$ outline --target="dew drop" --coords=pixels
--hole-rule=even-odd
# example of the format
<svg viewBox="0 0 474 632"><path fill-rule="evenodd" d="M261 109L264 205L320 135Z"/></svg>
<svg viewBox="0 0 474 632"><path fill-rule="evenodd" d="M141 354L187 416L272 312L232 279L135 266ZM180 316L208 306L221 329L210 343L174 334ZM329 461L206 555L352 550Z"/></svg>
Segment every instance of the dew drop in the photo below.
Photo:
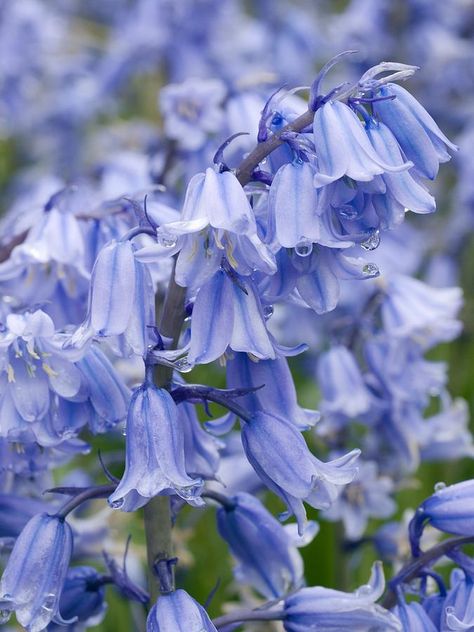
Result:
<svg viewBox="0 0 474 632"><path fill-rule="evenodd" d="M374 250L379 246L380 242L380 234L379 230L374 230L365 241L361 242L361 247L365 250L370 251Z"/></svg>
<svg viewBox="0 0 474 632"><path fill-rule="evenodd" d="M357 596L365 596L372 593L373 592L373 588L368 584L360 586L357 590L356 593Z"/></svg>
<svg viewBox="0 0 474 632"><path fill-rule="evenodd" d="M44 611L48 612L52 612L54 608L56 601L56 596L54 593L50 593L45 596L44 601L41 607Z"/></svg>
<svg viewBox="0 0 474 632"><path fill-rule="evenodd" d="M182 373L186 373L190 372L193 368L193 365L186 359L188 358L182 358L177 360L174 364L174 366L178 371Z"/></svg>
<svg viewBox="0 0 474 632"><path fill-rule="evenodd" d="M267 321L274 313L274 309L273 305L266 305L263 307L263 311L264 317Z"/></svg>
<svg viewBox="0 0 474 632"><path fill-rule="evenodd" d="M380 271L377 265L373 263L368 263L363 266L362 271L364 275L368 278L376 277L380 275Z"/></svg>
<svg viewBox="0 0 474 632"><path fill-rule="evenodd" d="M312 252L313 248L313 245L311 241L307 239L302 239L301 241L297 243L294 249L297 255L301 257L305 257L309 256Z"/></svg>
<svg viewBox="0 0 474 632"><path fill-rule="evenodd" d="M441 481L435 484L434 487L435 492L438 492L444 490L446 487L446 483Z"/></svg>
<svg viewBox="0 0 474 632"><path fill-rule="evenodd" d="M159 233L157 238L160 245L167 248L172 248L176 245L177 241L177 237L175 235L167 233Z"/></svg>

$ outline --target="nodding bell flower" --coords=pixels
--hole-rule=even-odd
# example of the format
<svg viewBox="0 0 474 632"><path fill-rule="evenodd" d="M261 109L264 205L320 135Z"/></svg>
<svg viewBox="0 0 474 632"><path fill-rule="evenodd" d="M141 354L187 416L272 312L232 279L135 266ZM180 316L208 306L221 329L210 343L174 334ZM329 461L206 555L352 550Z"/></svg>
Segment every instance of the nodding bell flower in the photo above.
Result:
<svg viewBox="0 0 474 632"><path fill-rule="evenodd" d="M253 585L263 595L271 600L283 596L291 590L301 587L304 581L302 558L297 549L297 544L287 527L283 527L270 513L256 497L246 493L239 493L229 499L229 504L217 509L217 524L220 535L226 541L239 564L234 570L237 580ZM306 545L317 532L317 525L311 522L310 537L303 540Z"/></svg>
<svg viewBox="0 0 474 632"><path fill-rule="evenodd" d="M64 584L72 552L73 538L70 526L63 518L42 513L35 516L28 522L19 536L12 551L0 582L0 594L1 622L5 623L9 618L11 613L15 611L18 622L30 632L40 632L52 621L65 624L59 612L60 597Z"/></svg>
<svg viewBox="0 0 474 632"><path fill-rule="evenodd" d="M69 569L65 580L64 587L61 593L59 608L64 617L71 620L76 620L78 624L86 627L99 625L105 615L107 607L105 600L105 585L110 579L101 574L94 568L85 566L77 566ZM50 624L47 632L64 632L64 627L60 625Z"/></svg>
<svg viewBox="0 0 474 632"><path fill-rule="evenodd" d="M420 552L420 540L425 527L429 525L443 532L455 535L466 536L472 535L474 531L474 478L460 483L449 486L438 484L435 493L424 501L418 508L409 526L410 540L414 556Z"/></svg>
<svg viewBox="0 0 474 632"><path fill-rule="evenodd" d="M157 230L158 242L176 245L177 238L182 237L182 241L176 267L176 280L179 285L197 287L214 274L224 255L238 273L248 275L256 269L271 275L276 269L273 255L259 237L255 215L244 190L234 174L229 171L218 173L209 167L205 173L199 173L192 178L188 186L180 220L165 224Z"/></svg>
<svg viewBox="0 0 474 632"><path fill-rule="evenodd" d="M382 596L385 586L382 566L380 562L373 564L371 576L368 584L362 586L353 593L349 593L322 587L313 587L303 588L287 598L284 603L285 616L284 625L286 632L306 632L311 629L320 632L336 632L349 629L359 632L371 630L401 630L400 622L393 614L375 603Z"/></svg>
<svg viewBox="0 0 474 632"><path fill-rule="evenodd" d="M396 138L406 158L414 163L414 170L423 177L434 179L438 172L439 164L451 160L446 148L456 152L458 147L451 142L442 132L433 119L418 101L405 89L395 83L389 83L380 89L379 95L383 97L395 96L395 99L385 99L374 102L374 111L377 119L381 120L391 131Z"/></svg>
<svg viewBox="0 0 474 632"><path fill-rule="evenodd" d="M238 398L239 402L247 411L255 412L261 410L285 417L300 430L305 430L314 425L320 418L320 412L303 408L298 404L296 390L289 366L285 357L280 356L273 360L261 360L257 362L249 358L248 354L242 353L236 353L226 363L227 375L227 384L229 388L254 388L259 389Z"/></svg>
<svg viewBox="0 0 474 632"><path fill-rule="evenodd" d="M410 169L399 173L385 173L380 176L386 186L385 194L375 195L374 204L378 212L382 208L392 205L399 207L403 218L404 208L417 213L433 213L436 209L436 203L434 198L418 180ZM366 124L366 131L374 149L386 162L395 166L404 164L404 159L396 138L387 126L381 122L377 122L372 118ZM399 213L394 209L390 215L395 218Z"/></svg>
<svg viewBox="0 0 474 632"><path fill-rule="evenodd" d="M192 317L190 351L188 357L190 363L208 363L222 356L228 347L234 350L250 353L259 359L276 358L276 353L272 339L266 327L263 311L257 291L251 279L228 274L220 269L199 291L194 305Z"/></svg>
<svg viewBox="0 0 474 632"><path fill-rule="evenodd" d="M314 170L307 162L295 160L293 162L283 165L276 174L270 187L268 205L269 203L269 240L286 248L293 248L303 242L318 242L321 235L321 219L316 212L318 193L313 184Z"/></svg>
<svg viewBox="0 0 474 632"><path fill-rule="evenodd" d="M321 405L323 412L331 414L341 414L352 418L367 412L371 404L370 392L364 382L363 377L352 353L344 346L336 345L320 356L318 366L318 378L323 397Z"/></svg>
<svg viewBox="0 0 474 632"><path fill-rule="evenodd" d="M213 624L203 607L198 603L185 591L180 589L159 597L156 603L151 609L147 619L146 628L146 632L217 632L216 628Z"/></svg>
<svg viewBox="0 0 474 632"><path fill-rule="evenodd" d="M135 258L133 245L129 240L119 241L112 240L100 251L93 268L90 287L88 313L86 320L71 337L71 344L79 347L87 342L93 335L102 337L123 336L122 353L127 356L132 353L144 356L148 345L147 329L154 324L154 296L153 285L150 274L146 266Z"/></svg>
<svg viewBox="0 0 474 632"><path fill-rule="evenodd" d="M280 417L259 411L243 424L241 436L246 456L258 475L267 486L284 500L288 507L288 515L296 514L300 536L303 532L306 516L303 501L316 508L328 508L336 498L342 486L352 481L357 472L357 467L354 463L360 454L360 450L353 450L347 454L327 463L322 462L310 452L302 435L292 423Z"/></svg>
<svg viewBox="0 0 474 632"><path fill-rule="evenodd" d="M134 392L129 407L126 428L126 460L125 471L118 486L109 498L109 504L115 508L120 508L125 511L134 511L145 504L151 498L158 495L169 495L176 494L195 506L204 503L199 497L202 480L189 477L185 468L185 460L183 427L179 422L176 404L171 396L166 390L158 388L147 381Z"/></svg>
<svg viewBox="0 0 474 632"><path fill-rule="evenodd" d="M329 101L316 111L313 124L315 149L318 159L318 170L314 177L314 186L318 188L324 186L341 178L346 175L357 181L370 181L376 176L387 171L396 173L407 169L414 165L410 162L394 165L386 162L375 150L372 146L362 123L352 109L347 105L339 101Z"/></svg>
<svg viewBox="0 0 474 632"><path fill-rule="evenodd" d="M388 281L385 291L386 295L382 305L382 317L385 330L390 335L397 338L410 337L424 348L428 348L440 342L452 340L459 334L462 324L456 317L462 305L462 291L459 287L441 288L435 288L417 279L402 275L393 275Z"/></svg>

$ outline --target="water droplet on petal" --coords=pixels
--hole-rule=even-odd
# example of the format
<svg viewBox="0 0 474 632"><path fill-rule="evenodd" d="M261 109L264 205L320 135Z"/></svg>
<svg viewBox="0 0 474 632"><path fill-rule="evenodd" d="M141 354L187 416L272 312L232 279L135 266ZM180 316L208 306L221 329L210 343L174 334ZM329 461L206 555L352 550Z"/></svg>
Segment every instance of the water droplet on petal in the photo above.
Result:
<svg viewBox="0 0 474 632"><path fill-rule="evenodd" d="M266 320L267 320L272 316L274 312L274 308L273 305L265 305L263 308L263 313Z"/></svg>
<svg viewBox="0 0 474 632"><path fill-rule="evenodd" d="M297 255L301 257L305 257L309 256L312 252L313 248L313 244L310 240L306 239L301 239L301 241L297 243L294 249Z"/></svg>
<svg viewBox="0 0 474 632"><path fill-rule="evenodd" d="M379 230L374 230L365 241L361 242L361 247L367 251L371 251L375 249L379 246L380 242L380 234Z"/></svg>
<svg viewBox="0 0 474 632"><path fill-rule="evenodd" d="M159 244L164 247L168 248L172 248L176 245L177 241L177 239L176 235L171 234L162 232L160 232L157 237L158 241Z"/></svg>
<svg viewBox="0 0 474 632"><path fill-rule="evenodd" d="M175 369L182 373L186 373L190 372L193 368L193 365L186 359L188 358L182 358L177 360L174 364Z"/></svg>
<svg viewBox="0 0 474 632"><path fill-rule="evenodd" d="M42 605L42 609L48 612L52 612L55 606L56 602L56 596L54 593L50 593L45 596L44 601Z"/></svg>
<svg viewBox="0 0 474 632"><path fill-rule="evenodd" d="M359 587L356 591L356 595L359 596L365 596L370 594L373 592L373 588L368 584Z"/></svg>
<svg viewBox="0 0 474 632"><path fill-rule="evenodd" d="M380 275L380 271L377 265L373 263L368 263L363 266L362 271L364 275L368 278L376 277Z"/></svg>
<svg viewBox="0 0 474 632"><path fill-rule="evenodd" d="M446 487L446 483L441 481L435 484L434 487L435 492L438 492L444 490Z"/></svg>

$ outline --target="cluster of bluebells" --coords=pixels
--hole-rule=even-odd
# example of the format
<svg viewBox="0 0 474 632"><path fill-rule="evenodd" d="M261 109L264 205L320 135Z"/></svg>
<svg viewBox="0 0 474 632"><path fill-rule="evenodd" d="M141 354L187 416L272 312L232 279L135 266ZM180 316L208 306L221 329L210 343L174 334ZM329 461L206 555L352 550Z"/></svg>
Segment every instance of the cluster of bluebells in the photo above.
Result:
<svg viewBox="0 0 474 632"><path fill-rule="evenodd" d="M417 509L408 525L386 521L375 532L371 521L395 516L395 492L411 482L421 462L474 457L465 401L449 397L446 365L425 355L438 344L454 340L460 333L461 289L430 281L437 275L451 280L445 257L467 236L466 214L460 213L445 250L432 257L432 236L424 240L424 217L414 229L405 216L434 214L436 204L432 182L457 149L409 88L417 66L377 60L380 41L394 18L386 1L352 0L344 13L333 15L324 1L316 37L309 27L312 2L294 7L291 23L286 22L287 1L263 2L251 15L240 1L199 0L200 19L192 19L196 2L148 1L91 3L0 2L1 79L0 130L20 158L27 142L32 157L45 157L38 169L20 168L6 198L9 208L0 224L0 538L3 572L0 582L0 622L5 625L13 615L26 630L83 630L100 624L107 611L107 586L113 586L122 599L144 605L138 625L149 632L194 632L228 630L243 621L281 621L286 632L310 630L458 630L474 628L471 601L474 566L461 547L474 536L473 481L440 488ZM251 611L242 605L213 620L202 605L174 582L174 558L156 559L152 569L162 593L155 601L143 587L142 573L131 576L108 551L129 546L114 540L105 520L152 506L156 499L169 501L176 530L189 511L215 513L215 531L229 548L237 586L250 587L259 607ZM339 521L353 550L370 541L379 557L399 564L409 546L412 558L385 584L382 562L374 562L368 583L351 592L306 584L301 549L318 537L319 524L306 518L307 506L317 510L320 520ZM134 78L158 84L164 74L168 82L157 95L163 132L149 122L107 123L91 133L101 116L126 112ZM331 78L349 67L349 51L330 58L308 88L278 89L279 81L308 81L315 58L332 47L323 37L325 24L342 50L363 35L373 42L351 80L329 87ZM300 406L291 366L297 366L319 397L318 411ZM227 388L194 383L192 369L213 363ZM82 465L99 434L114 446L92 470ZM463 209L471 202L472 167L463 157L458 194ZM453 37L469 26L453 21L439 8L439 28ZM445 556L455 563L448 588L433 567ZM83 47L83 20L100 26L104 34ZM456 537L424 549L425 528ZM269 492L277 497L283 512L277 517L264 506ZM430 22L424 0L412 0L409 7ZM442 95L455 98L456 78L450 75ZM99 515L82 507L91 499L104 503ZM353 19L364 7L373 14L369 22ZM217 420L211 414L211 402L225 409ZM284 35L273 37L273 30L285 24ZM446 126L460 130L459 117ZM204 403L205 424L197 409ZM153 523L157 533L169 525Z"/></svg>

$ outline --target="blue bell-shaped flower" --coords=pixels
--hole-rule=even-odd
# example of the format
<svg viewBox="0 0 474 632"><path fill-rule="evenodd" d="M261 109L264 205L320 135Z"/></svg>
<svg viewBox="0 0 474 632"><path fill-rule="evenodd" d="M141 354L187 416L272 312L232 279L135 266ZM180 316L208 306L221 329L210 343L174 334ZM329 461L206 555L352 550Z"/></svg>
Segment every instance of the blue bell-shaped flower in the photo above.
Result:
<svg viewBox="0 0 474 632"><path fill-rule="evenodd" d="M70 526L63 518L44 513L35 515L26 525L17 539L0 582L0 599L2 616L1 623L7 621L11 613L15 611L18 622L30 632L40 632L52 621L62 622L59 612L60 595L63 588L72 552L73 538Z"/></svg>
<svg viewBox="0 0 474 632"><path fill-rule="evenodd" d="M155 604L151 609L147 619L146 632L217 632L216 628L213 624L203 607L194 600L186 591L180 589L170 593L160 596Z"/></svg>
<svg viewBox="0 0 474 632"><path fill-rule="evenodd" d="M146 382L133 393L129 408L126 429L126 462L125 471L119 485L109 498L110 505L115 508L120 508L125 511L134 511L145 504L151 498L157 495L166 495L177 494L192 504L202 504L199 494L202 481L188 476L185 467L184 439L183 430L178 418L177 408L170 394L165 390Z"/></svg>

